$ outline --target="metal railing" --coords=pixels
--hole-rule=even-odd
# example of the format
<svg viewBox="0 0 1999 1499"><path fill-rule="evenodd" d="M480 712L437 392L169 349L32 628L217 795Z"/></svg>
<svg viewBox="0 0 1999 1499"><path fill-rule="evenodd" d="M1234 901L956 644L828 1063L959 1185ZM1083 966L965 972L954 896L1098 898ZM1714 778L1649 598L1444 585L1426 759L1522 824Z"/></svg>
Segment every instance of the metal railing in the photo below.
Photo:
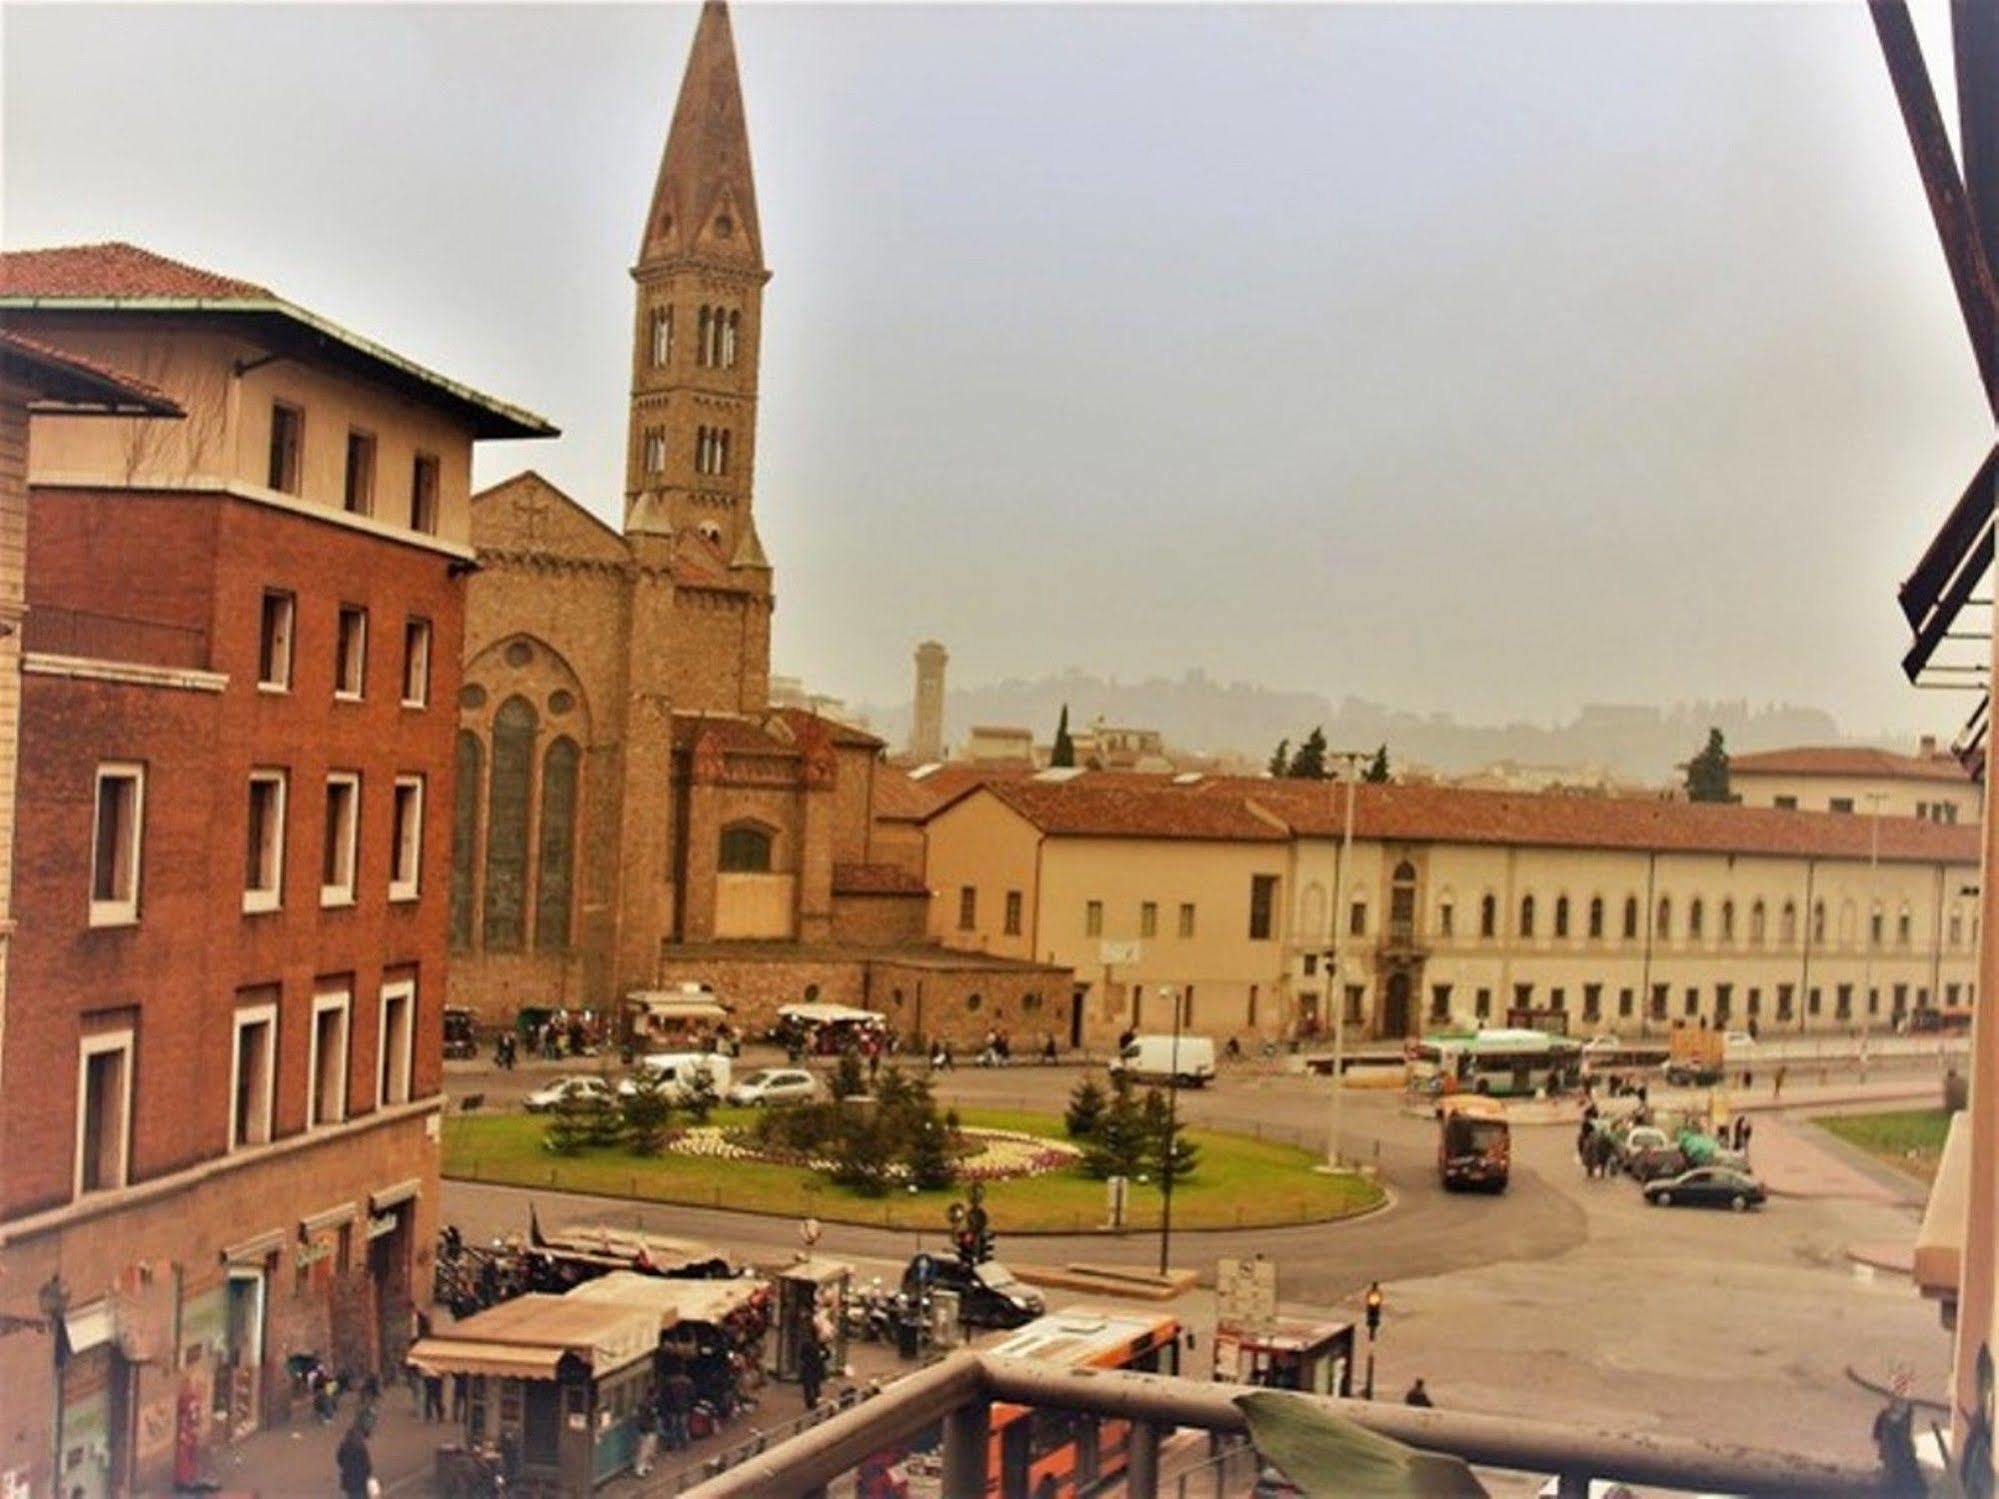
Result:
<svg viewBox="0 0 1999 1499"><path fill-rule="evenodd" d="M846 1387L821 1404L786 1421L758 1429L724 1449L641 1489L643 1493L675 1497L760 1455L880 1394L891 1381L878 1379L868 1383Z"/></svg>
<svg viewBox="0 0 1999 1499"><path fill-rule="evenodd" d="M989 1411L993 1401L1133 1422L1125 1491L1130 1499L1160 1499L1159 1447L1162 1436L1181 1426L1241 1437L1248 1425L1235 1400L1250 1387L1128 1372L1057 1369L1018 1359L961 1351L686 1491L696 1499L810 1499L873 1453L911 1439L936 1423L943 1423L943 1493L950 1499L984 1495L988 1489ZM1591 1480L1610 1480L1680 1491L1850 1499L1887 1493L1880 1470L1801 1454L1747 1448L1728 1443L1328 1397L1303 1397L1382 1436L1433 1452L1453 1454L1481 1467L1559 1476L1564 1495L1586 1493ZM1002 1479L1002 1499L1026 1498L1024 1478L1018 1486Z"/></svg>

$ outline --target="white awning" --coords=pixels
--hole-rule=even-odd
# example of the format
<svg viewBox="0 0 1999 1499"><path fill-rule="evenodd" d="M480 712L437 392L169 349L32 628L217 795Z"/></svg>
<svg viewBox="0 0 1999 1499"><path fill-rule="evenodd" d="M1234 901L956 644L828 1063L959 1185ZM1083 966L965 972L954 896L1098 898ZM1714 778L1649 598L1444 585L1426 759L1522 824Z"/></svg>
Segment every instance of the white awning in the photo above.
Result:
<svg viewBox="0 0 1999 1499"><path fill-rule="evenodd" d="M419 1197L422 1183L420 1178L410 1178L370 1194L371 1211L378 1212Z"/></svg>
<svg viewBox="0 0 1999 1499"><path fill-rule="evenodd" d="M65 1316L66 1332L72 1354L79 1354L110 1342L115 1334L115 1323L111 1302L107 1297L80 1309L68 1311Z"/></svg>
<svg viewBox="0 0 1999 1499"><path fill-rule="evenodd" d="M882 1014L839 1004L825 1003L801 1003L781 1006L778 1012L782 1019L821 1024L848 1023L881 1024L886 1019Z"/></svg>

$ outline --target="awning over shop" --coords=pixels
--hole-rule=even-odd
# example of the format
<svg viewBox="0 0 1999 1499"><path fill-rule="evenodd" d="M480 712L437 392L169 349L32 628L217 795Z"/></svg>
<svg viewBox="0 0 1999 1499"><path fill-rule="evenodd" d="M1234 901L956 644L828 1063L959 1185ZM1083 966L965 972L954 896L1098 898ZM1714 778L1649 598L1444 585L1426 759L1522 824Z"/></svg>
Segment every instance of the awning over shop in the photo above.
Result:
<svg viewBox="0 0 1999 1499"><path fill-rule="evenodd" d="M65 1329L71 1355L80 1354L111 1342L115 1332L115 1321L111 1301L107 1298L78 1309L67 1312L65 1316Z"/></svg>
<svg viewBox="0 0 1999 1499"><path fill-rule="evenodd" d="M626 996L627 1006L656 1021L689 1021L717 1023L727 1020L728 1008L711 993L697 990L649 990L632 992Z"/></svg>
<svg viewBox="0 0 1999 1499"><path fill-rule="evenodd" d="M427 1374L473 1374L544 1380L554 1379L556 1367L565 1349L433 1337L420 1340L409 1349L408 1361Z"/></svg>
<svg viewBox="0 0 1999 1499"><path fill-rule="evenodd" d="M370 1207L373 1212L381 1212L389 1208L417 1198L421 1190L421 1179L413 1177L370 1194Z"/></svg>
<svg viewBox="0 0 1999 1499"><path fill-rule="evenodd" d="M683 1321L719 1325L730 1313L747 1304L763 1289L762 1281L749 1277L706 1280L676 1280L621 1270L581 1284L568 1293L569 1299L644 1309L657 1317L661 1332Z"/></svg>
<svg viewBox="0 0 1999 1499"><path fill-rule="evenodd" d="M799 1003L780 1006L778 1013L781 1019L802 1023L826 1025L844 1023L881 1025L886 1018L880 1013L843 1005L828 1003Z"/></svg>
<svg viewBox="0 0 1999 1499"><path fill-rule="evenodd" d="M650 1355L658 1341L658 1324L654 1315L642 1308L532 1292L501 1302L415 1344L410 1359L432 1373L492 1373L521 1378L550 1379L563 1357L572 1355L599 1377Z"/></svg>

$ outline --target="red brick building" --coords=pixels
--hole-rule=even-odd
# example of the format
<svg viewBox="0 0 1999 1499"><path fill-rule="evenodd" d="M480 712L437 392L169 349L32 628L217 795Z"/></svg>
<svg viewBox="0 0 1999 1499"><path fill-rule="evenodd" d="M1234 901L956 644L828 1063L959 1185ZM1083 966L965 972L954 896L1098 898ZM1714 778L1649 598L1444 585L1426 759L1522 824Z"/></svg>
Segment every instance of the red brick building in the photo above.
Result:
<svg viewBox="0 0 1999 1499"><path fill-rule="evenodd" d="M52 1452L61 1451L60 1493L92 1495L170 1480L176 1456L255 1429L288 1401L285 1358L306 1351L354 1372L396 1366L427 1282L435 1220L451 794L471 443L550 434L541 420L449 382L260 289L116 245L0 256L0 313L8 328L149 379L183 407L180 423L36 417L30 453L12 968L0 1069L0 1269L0 1390L0 1467L46 1493ZM67 1363L47 1325L59 1306Z"/></svg>

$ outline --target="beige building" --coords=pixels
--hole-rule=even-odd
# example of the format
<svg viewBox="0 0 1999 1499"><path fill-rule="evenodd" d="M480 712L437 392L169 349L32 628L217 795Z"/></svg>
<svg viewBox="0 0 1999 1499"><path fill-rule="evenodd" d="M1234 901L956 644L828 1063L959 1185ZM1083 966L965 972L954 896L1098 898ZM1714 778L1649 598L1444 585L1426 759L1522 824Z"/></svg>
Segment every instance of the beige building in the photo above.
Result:
<svg viewBox="0 0 1999 1499"><path fill-rule="evenodd" d="M1808 746L1730 756L1730 786L1743 805L1864 815L1877 811L1885 817L1914 817L1947 824L1977 824L1983 791L1954 756L1938 752L1934 740L1925 738L1918 754L1912 756L1870 747Z"/></svg>
<svg viewBox="0 0 1999 1499"><path fill-rule="evenodd" d="M1867 819L1730 806L1389 785L1356 787L1353 858L1341 884L1346 789L1334 783L1090 775L974 783L927 817L932 935L949 944L1073 967L1072 1026L1095 1041L1129 1025L1157 1025L1161 989L1182 993L1187 1023L1218 1036L1308 1037L1329 1031L1336 1001L1365 1036L1398 1039L1444 1023L1502 1022L1519 1009L1575 1032L1659 1032L1675 1021L1803 1032L1893 1027L1917 1009L1964 1009L1973 997L1977 833L1907 817ZM1343 972L1327 984L1337 919Z"/></svg>

